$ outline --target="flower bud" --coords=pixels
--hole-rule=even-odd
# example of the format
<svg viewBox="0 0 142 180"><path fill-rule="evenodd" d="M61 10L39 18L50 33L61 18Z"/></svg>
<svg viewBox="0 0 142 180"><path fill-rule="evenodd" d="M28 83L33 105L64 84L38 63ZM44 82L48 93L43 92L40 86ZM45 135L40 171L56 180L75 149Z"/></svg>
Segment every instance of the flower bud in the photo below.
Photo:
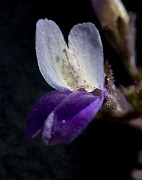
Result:
<svg viewBox="0 0 142 180"><path fill-rule="evenodd" d="M132 77L135 77L138 72L137 71L135 60L135 15L134 13L128 14L125 8L120 0L91 0L95 12L102 27L104 33L107 39L111 45L116 51L119 55L123 62L127 70Z"/></svg>
<svg viewBox="0 0 142 180"><path fill-rule="evenodd" d="M126 25L127 24L129 23L129 17L124 6L123 5L120 0L92 0L92 4L96 14L102 26L103 26L107 25L111 30L115 31L116 35L118 33L117 30L117 25L120 17Z"/></svg>

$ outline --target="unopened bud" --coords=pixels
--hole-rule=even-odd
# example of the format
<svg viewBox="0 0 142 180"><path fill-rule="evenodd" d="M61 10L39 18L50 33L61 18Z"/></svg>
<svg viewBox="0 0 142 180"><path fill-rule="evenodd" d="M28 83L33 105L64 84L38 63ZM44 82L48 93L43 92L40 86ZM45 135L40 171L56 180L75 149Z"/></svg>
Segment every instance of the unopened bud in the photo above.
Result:
<svg viewBox="0 0 142 180"><path fill-rule="evenodd" d="M123 5L120 0L92 0L92 4L94 8L96 14L100 22L103 26L106 25L111 29L114 29L112 30L117 31L117 25L119 18L123 19L124 23L129 23L129 17L124 6Z"/></svg>
<svg viewBox="0 0 142 180"><path fill-rule="evenodd" d="M135 76L137 73L137 69L135 63L135 16L132 12L129 16L125 8L120 0L91 0L94 10L99 21L106 36L106 37L112 46L117 52L123 61L124 64L130 75Z"/></svg>

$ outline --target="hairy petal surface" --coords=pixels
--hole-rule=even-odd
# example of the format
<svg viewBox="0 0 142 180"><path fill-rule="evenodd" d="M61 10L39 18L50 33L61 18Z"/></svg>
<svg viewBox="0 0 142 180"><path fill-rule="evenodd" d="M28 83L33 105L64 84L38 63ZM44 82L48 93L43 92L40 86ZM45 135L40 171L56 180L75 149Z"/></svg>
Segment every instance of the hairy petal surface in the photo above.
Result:
<svg viewBox="0 0 142 180"><path fill-rule="evenodd" d="M65 42L61 31L57 24L50 20L46 19L44 20L40 20L37 22L36 35L36 51L38 62L39 68L41 72L47 83L57 90L62 91L70 90L75 91L83 87L86 91L91 92L97 88L103 90L104 82L104 78L103 53L101 41L99 33L95 26L91 23L85 23L74 26L70 32L69 37L69 49Z"/></svg>
<svg viewBox="0 0 142 180"><path fill-rule="evenodd" d="M54 110L57 105L61 103L68 94L71 94L68 92L63 92L54 91L50 92L41 97L37 103L33 108L30 114L29 115L27 124L26 137L29 138L33 138L38 135L41 130L42 130L44 123L44 122L50 113Z"/></svg>
<svg viewBox="0 0 142 180"><path fill-rule="evenodd" d="M49 116L47 118L44 124L43 135L43 141L47 144L53 144L58 142L67 143L68 143L75 139L84 129L92 120L93 118L101 107L104 99L104 95L102 91L100 91L100 94L95 96L90 93L83 91L77 91L70 94L57 106L56 107L53 112L51 112ZM54 124L52 128L50 124Z"/></svg>
<svg viewBox="0 0 142 180"><path fill-rule="evenodd" d="M61 31L57 24L54 22L50 20L46 19L45 20L41 19L39 20L38 21L36 27L36 51L38 63L39 68L41 73L48 84L57 90L61 91L65 91L63 90L66 89L66 84L64 84L64 81L60 74L61 70L62 71L60 66L58 66L58 62L66 59L66 56L64 52L63 53L64 49L67 49L67 46Z"/></svg>
<svg viewBox="0 0 142 180"><path fill-rule="evenodd" d="M90 23L84 23L82 24L78 24L74 26L71 30L69 34L69 48L73 53L74 51L74 55L77 60L78 64L78 66L81 70L83 75L82 74L82 78L84 78L84 87L86 91L91 92L96 88L103 90L104 88L104 61L102 44L99 33L97 29L94 24Z"/></svg>

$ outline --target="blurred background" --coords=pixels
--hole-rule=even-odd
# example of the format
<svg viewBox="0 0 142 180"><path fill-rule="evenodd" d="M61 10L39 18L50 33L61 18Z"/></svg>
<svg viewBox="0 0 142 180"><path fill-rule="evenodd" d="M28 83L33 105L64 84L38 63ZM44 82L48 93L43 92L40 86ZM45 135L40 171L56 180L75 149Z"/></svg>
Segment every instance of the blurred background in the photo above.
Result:
<svg viewBox="0 0 142 180"><path fill-rule="evenodd" d="M35 26L38 19L43 18L47 18L56 22L60 27L67 41L68 34L73 25L84 22L93 22L100 30L100 26L95 16L90 0L55 1L47 0L34 1L30 0L0 0L0 179L5 180L73 180L85 179L87 180L94 179L98 180L107 179L119 180L121 179L130 180L133 169L142 169L142 165L138 160L138 153L142 148L142 133L126 125L109 121L109 119L104 119L100 121L93 121L79 137L75 141L68 145L63 145L47 146L43 144L40 136L32 140L28 140L24 138L28 113L39 98L47 92L52 90L45 81L41 75L38 68L35 51ZM117 55L112 49L101 34L103 42L105 59L109 60L113 70L116 84L130 85L132 82L124 68ZM137 29L137 41L136 45L137 55L137 62L142 65L141 61L142 55L141 47L142 37L141 33L142 29L141 22L141 8L140 1L133 1L125 0L124 3L128 11L133 11L138 15L136 23Z"/></svg>

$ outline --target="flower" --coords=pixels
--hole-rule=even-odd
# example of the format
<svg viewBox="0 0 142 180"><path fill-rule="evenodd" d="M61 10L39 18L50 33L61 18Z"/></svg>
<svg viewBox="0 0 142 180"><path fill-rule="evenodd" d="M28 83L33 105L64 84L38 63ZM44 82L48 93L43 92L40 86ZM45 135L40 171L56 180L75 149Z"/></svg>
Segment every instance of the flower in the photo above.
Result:
<svg viewBox="0 0 142 180"><path fill-rule="evenodd" d="M54 21L46 19L44 20L38 20L36 28L36 50L38 65L42 75L49 85L50 85L57 90L48 93L41 97L30 113L28 120L28 125L26 133L26 137L33 138L42 132L43 141L47 144L64 143L68 143L75 139L91 121L101 107L106 96L106 91L104 87L104 70L103 49L99 33L95 26L91 23L85 23L76 25L71 29L68 40L68 46L66 44L60 29Z"/></svg>

